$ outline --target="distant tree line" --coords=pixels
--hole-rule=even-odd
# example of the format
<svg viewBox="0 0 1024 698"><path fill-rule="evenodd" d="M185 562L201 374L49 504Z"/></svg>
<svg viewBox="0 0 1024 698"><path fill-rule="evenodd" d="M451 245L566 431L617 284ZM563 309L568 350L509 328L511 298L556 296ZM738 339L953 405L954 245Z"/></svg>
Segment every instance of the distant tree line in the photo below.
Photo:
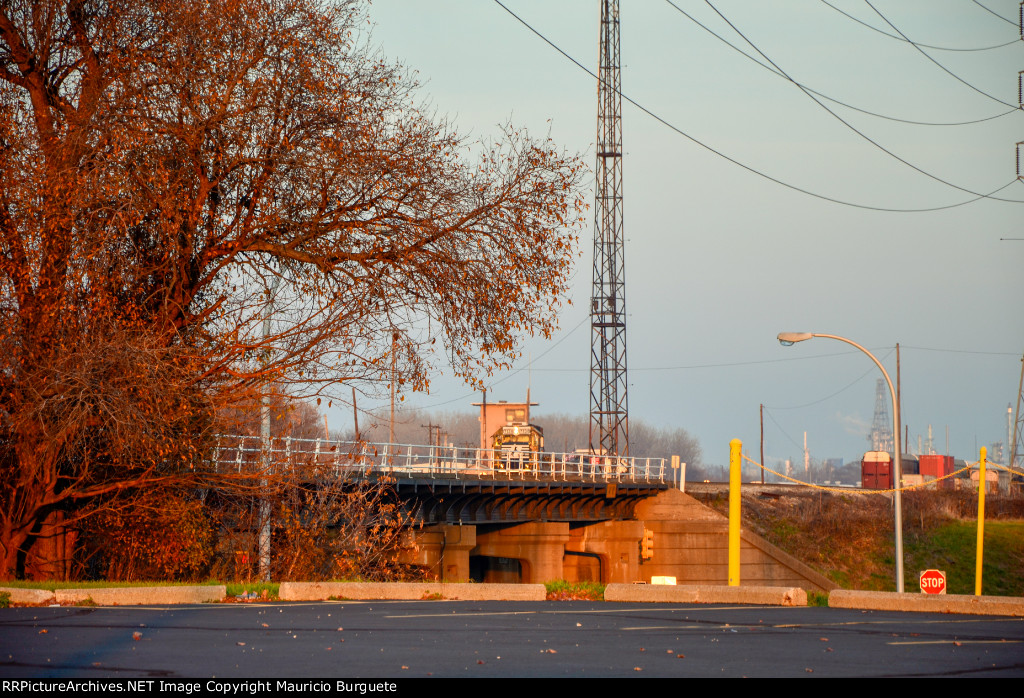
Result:
<svg viewBox="0 0 1024 698"><path fill-rule="evenodd" d="M410 444L438 443L467 448L478 448L480 441L479 413L446 411L433 412L415 409L406 409L396 413L394 429L396 442ZM702 450L698 440L684 428L655 427L641 419L632 419L629 424L630 454L636 457L654 457L669 458L676 454L686 463L688 479L705 479L707 475L703 463ZM533 412L530 420L544 430L546 452L571 452L589 447L590 415L572 415L564 413L545 413ZM371 420L367 418L365 428L361 422L361 439L384 443L389 437L389 415Z"/></svg>

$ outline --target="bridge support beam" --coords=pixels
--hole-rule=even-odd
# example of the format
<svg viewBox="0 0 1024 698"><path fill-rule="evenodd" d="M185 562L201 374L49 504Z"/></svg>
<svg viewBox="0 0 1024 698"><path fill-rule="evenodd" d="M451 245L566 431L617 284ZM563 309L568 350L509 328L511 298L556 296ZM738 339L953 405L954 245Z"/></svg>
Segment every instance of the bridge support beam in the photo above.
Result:
<svg viewBox="0 0 1024 698"><path fill-rule="evenodd" d="M476 526L468 525L435 524L409 530L400 561L406 564L415 564L429 569L428 576L438 581L451 582L464 582L470 580L469 552L477 545Z"/></svg>
<svg viewBox="0 0 1024 698"><path fill-rule="evenodd" d="M564 578L563 561L565 547L570 538L569 522L529 522L485 531L477 530L477 546L471 554L492 558L516 559L521 566L520 579L521 583L541 583Z"/></svg>

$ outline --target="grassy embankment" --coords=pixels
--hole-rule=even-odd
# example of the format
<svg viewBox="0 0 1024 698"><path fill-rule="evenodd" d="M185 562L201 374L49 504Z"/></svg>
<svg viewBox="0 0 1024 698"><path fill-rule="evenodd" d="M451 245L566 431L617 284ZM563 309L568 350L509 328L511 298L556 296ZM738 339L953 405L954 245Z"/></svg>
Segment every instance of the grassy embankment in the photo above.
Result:
<svg viewBox="0 0 1024 698"><path fill-rule="evenodd" d="M774 498L743 496L743 524L836 582L844 589L893 591L895 569L893 512L891 499L886 495L827 492L801 489L791 495ZM905 591L917 591L919 571L934 568L947 572L947 594L974 594L977 527L976 493L915 491L903 495ZM983 577L983 594L999 596L1024 596L1024 500L989 497L986 506ZM710 497L706 502L727 515L727 499Z"/></svg>

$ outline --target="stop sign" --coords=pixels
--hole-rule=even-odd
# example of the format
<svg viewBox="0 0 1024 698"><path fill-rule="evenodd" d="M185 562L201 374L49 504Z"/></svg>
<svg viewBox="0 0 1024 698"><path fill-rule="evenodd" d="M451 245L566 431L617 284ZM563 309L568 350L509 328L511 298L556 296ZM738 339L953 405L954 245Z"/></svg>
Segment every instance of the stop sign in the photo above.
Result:
<svg viewBox="0 0 1024 698"><path fill-rule="evenodd" d="M921 592L928 594L946 594L946 576L944 571L930 569L921 572L919 580Z"/></svg>

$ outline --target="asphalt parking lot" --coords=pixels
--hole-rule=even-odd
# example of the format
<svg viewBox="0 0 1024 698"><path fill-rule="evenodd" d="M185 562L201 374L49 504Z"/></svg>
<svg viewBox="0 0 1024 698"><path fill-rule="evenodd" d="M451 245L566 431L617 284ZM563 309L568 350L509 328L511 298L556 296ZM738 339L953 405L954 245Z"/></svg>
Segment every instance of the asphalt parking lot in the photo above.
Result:
<svg viewBox="0 0 1024 698"><path fill-rule="evenodd" d="M0 610L0 677L254 678L342 678L700 676L1024 676L1024 618L797 607L580 602L436 601L363 601L116 607L31 607Z"/></svg>

